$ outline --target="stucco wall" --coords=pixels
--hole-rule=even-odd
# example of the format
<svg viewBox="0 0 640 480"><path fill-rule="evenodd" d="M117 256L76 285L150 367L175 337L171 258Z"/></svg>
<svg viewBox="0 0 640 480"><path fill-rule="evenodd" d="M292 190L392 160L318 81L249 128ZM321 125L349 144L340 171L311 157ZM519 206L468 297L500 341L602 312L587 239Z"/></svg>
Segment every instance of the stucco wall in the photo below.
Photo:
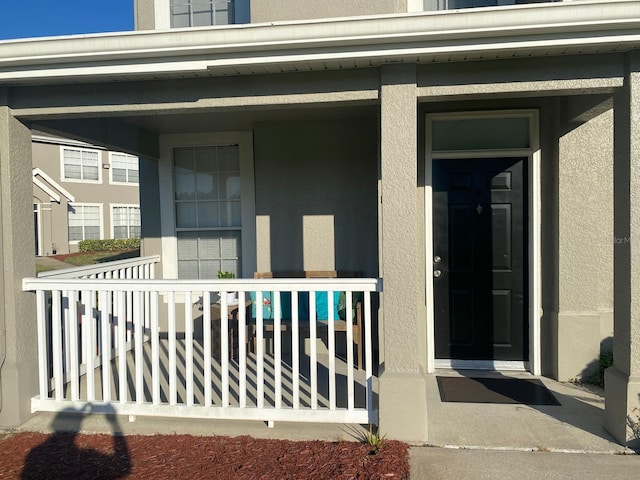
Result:
<svg viewBox="0 0 640 480"><path fill-rule="evenodd" d="M155 0L134 0L134 28L137 30L151 30L155 28L155 5L154 7Z"/></svg>
<svg viewBox="0 0 640 480"><path fill-rule="evenodd" d="M256 125L254 132L257 233L257 264L260 271L297 270L330 270L359 271L368 276L377 276L377 121L370 118L295 122L270 122Z"/></svg>
<svg viewBox="0 0 640 480"><path fill-rule="evenodd" d="M251 2L251 22L256 23L289 20L298 20L339 17L407 12L407 0L352 0L348 1L338 0L326 0L322 1L310 0L259 0Z"/></svg>
<svg viewBox="0 0 640 480"><path fill-rule="evenodd" d="M30 413L30 399L37 391L37 381L36 327L34 321L27 321L35 318L35 307L34 294L21 291L21 278L35 276L33 221L23 221L32 217L31 146L29 129L13 118L9 109L0 106L0 247L2 273L0 279L0 427L16 426L25 421ZM0 89L0 105L7 102Z"/></svg>
<svg viewBox="0 0 640 480"><path fill-rule="evenodd" d="M558 352L557 377L562 380L592 374L596 368L601 342L613 334L612 316L613 308L613 162L613 114L610 110L584 123L565 123L559 139L558 207L559 211L558 266Z"/></svg>

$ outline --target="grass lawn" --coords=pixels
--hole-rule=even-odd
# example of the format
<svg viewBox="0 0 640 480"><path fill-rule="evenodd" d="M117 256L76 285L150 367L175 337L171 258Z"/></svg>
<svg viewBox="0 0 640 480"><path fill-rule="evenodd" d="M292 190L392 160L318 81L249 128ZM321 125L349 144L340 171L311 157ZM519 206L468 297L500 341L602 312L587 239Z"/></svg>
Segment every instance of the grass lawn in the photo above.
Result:
<svg viewBox="0 0 640 480"><path fill-rule="evenodd" d="M93 252L83 252L64 256L61 260L74 266L83 266L131 258L138 257L140 254L139 248L135 250L114 252L113 251Z"/></svg>

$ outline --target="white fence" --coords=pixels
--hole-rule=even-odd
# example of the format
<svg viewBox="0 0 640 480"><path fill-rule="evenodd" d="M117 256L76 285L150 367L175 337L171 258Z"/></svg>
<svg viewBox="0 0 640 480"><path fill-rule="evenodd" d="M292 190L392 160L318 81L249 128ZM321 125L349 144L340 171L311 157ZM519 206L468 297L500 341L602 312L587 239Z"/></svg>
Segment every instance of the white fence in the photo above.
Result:
<svg viewBox="0 0 640 480"><path fill-rule="evenodd" d="M377 279L297 279L197 280L152 280L154 258L146 258L131 266L137 273L111 264L101 272L91 272L92 278L69 278L70 272L23 280L23 290L36 292L37 310L39 366L39 396L32 398L32 410L55 411L70 407L79 408L90 401L94 411L114 411L124 414L260 420L265 421L302 421L348 423L377 423L377 411L374 407L374 381L372 351L372 293L377 291ZM364 351L364 366L355 364L354 351L359 345ZM344 313L342 321L335 315L338 292ZM237 293L237 300L229 304L227 292ZM319 320L319 308L326 308L328 317ZM324 296L327 305L319 306L318 295ZM88 273L74 268L76 277Z"/></svg>

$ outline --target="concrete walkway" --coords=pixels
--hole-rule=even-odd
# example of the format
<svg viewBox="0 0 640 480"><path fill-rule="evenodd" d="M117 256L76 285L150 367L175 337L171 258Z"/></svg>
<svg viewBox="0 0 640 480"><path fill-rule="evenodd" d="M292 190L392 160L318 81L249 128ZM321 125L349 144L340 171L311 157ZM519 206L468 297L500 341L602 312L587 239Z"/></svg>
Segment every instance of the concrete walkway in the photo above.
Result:
<svg viewBox="0 0 640 480"><path fill-rule="evenodd" d="M61 261L51 257L42 256L40 257L36 257L35 262L37 266L43 267L47 270L55 270L69 268L74 267L68 263Z"/></svg>
<svg viewBox="0 0 640 480"><path fill-rule="evenodd" d="M410 451L411 480L544 480L548 479L567 480L636 480L640 478L640 456L630 455L592 454L533 452L498 450L470 450L445 448L413 447Z"/></svg>

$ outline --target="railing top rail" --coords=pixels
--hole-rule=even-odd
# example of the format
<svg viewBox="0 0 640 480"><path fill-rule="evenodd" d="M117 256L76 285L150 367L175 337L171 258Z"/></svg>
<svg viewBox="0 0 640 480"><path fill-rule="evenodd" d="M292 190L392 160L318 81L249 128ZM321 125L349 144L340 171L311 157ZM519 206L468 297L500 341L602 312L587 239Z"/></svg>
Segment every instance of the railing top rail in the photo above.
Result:
<svg viewBox="0 0 640 480"><path fill-rule="evenodd" d="M159 255L153 255L155 256L137 257L92 265L77 267L72 267L65 269L42 272L38 274L38 279L79 279L79 277L98 274L123 268L131 267L148 264L157 263L161 260Z"/></svg>
<svg viewBox="0 0 640 480"><path fill-rule="evenodd" d="M244 279L188 280L166 279L96 279L48 277L49 278L23 278L23 291L48 290L125 291L161 292L234 291L288 291L295 292L318 291L365 291L372 292L379 291L380 281L375 278L314 278Z"/></svg>

